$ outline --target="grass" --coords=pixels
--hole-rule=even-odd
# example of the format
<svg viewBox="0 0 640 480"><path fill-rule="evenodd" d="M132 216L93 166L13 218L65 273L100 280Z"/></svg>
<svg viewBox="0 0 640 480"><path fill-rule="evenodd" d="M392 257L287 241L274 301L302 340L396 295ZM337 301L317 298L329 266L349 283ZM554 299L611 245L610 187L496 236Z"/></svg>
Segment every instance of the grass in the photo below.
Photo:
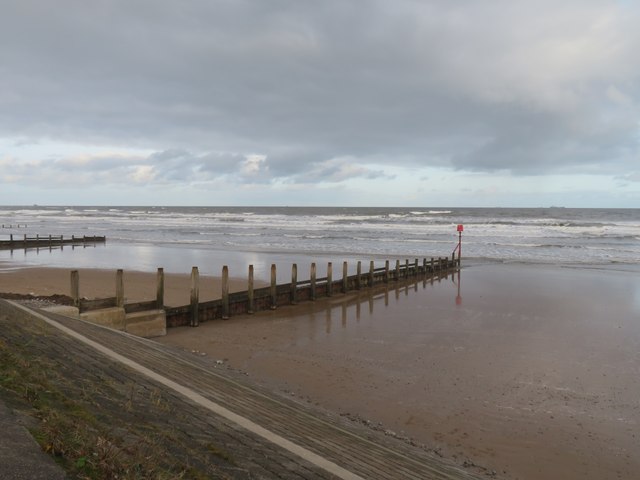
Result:
<svg viewBox="0 0 640 480"><path fill-rule="evenodd" d="M90 365L79 365L63 351L47 349L47 338L55 335L44 325L23 325L0 313L0 396L13 408L32 418L30 431L45 452L51 455L66 471L70 479L183 479L228 478L220 464L234 465L232 456L223 449L211 443L200 445L194 443L187 433L177 431L165 420L172 415L172 402L159 388L109 376Z"/></svg>

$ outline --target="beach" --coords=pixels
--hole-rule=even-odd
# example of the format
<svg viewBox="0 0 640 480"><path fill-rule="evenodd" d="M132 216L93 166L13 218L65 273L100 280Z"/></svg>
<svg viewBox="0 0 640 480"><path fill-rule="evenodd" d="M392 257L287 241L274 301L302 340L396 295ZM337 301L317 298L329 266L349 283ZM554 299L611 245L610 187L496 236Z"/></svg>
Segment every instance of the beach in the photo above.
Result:
<svg viewBox="0 0 640 480"><path fill-rule="evenodd" d="M476 465L499 478L532 479L552 478L575 479L637 478L640 467L640 435L636 434L640 420L640 278L635 267L583 267L485 263L471 265L444 279L347 294L255 314L201 324L200 328L173 328L159 341L220 360L228 367L246 373L253 381L419 444L463 465ZM42 295L67 294L68 270L33 268L4 271L0 276L0 291ZM115 271L81 270L81 295L101 297L113 288ZM155 273L125 272L125 293L132 300L154 298ZM168 302L188 302L189 275L169 275L166 281ZM219 298L219 278L203 278L204 291L211 298ZM243 280L235 280L234 289L243 289Z"/></svg>

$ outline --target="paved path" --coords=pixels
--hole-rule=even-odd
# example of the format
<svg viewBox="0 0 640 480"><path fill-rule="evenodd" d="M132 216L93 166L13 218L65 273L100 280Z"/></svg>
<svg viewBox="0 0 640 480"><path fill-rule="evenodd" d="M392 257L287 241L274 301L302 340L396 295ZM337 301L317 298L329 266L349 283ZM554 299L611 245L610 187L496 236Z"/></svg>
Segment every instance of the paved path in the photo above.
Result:
<svg viewBox="0 0 640 480"><path fill-rule="evenodd" d="M40 447L22 424L19 418L13 413L0 400L0 426L1 430L0 441L0 478L7 480L63 480L66 476L62 469L56 465L52 458L43 452Z"/></svg>
<svg viewBox="0 0 640 480"><path fill-rule="evenodd" d="M210 359L197 357L175 348L73 319L45 312L36 313L32 315L73 337L80 351L80 345L108 358L124 369L162 386L189 400L192 415L215 419L245 438L244 442L254 442L257 453L255 461L265 458L264 473L258 478L273 478L274 468L278 469L277 478L408 479L464 479L477 478L465 471L404 442L354 424L337 416L318 411L292 400L274 395L246 382L223 369L217 369ZM276 460L277 467L265 464ZM24 311L25 307L13 304Z"/></svg>

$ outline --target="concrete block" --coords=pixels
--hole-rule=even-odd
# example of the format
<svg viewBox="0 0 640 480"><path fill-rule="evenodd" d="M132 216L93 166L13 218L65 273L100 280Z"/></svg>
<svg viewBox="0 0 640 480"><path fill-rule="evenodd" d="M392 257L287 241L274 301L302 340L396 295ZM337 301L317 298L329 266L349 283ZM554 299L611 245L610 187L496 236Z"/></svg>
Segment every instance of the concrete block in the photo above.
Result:
<svg viewBox="0 0 640 480"><path fill-rule="evenodd" d="M111 308L107 308L81 313L79 318L90 322L119 330L125 330L125 310L121 307L113 307Z"/></svg>
<svg viewBox="0 0 640 480"><path fill-rule="evenodd" d="M126 314L125 319L125 331L134 335L146 338L158 337L166 335L166 318L165 311L161 309L159 310L153 310Z"/></svg>
<svg viewBox="0 0 640 480"><path fill-rule="evenodd" d="M43 310L49 312L69 317L76 318L80 318L79 312L79 308L72 306L56 305L58 306L52 306L43 308Z"/></svg>

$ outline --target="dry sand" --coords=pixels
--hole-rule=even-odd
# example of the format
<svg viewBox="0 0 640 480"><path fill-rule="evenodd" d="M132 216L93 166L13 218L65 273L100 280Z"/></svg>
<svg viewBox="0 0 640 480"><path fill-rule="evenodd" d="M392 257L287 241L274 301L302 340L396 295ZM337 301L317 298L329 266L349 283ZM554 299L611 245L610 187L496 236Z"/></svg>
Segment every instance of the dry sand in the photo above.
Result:
<svg viewBox="0 0 640 480"><path fill-rule="evenodd" d="M0 270L0 292L6 293L27 294L38 296L49 296L55 294L70 295L70 270L53 268L32 267L26 268ZM105 298L115 296L116 270L79 269L80 283L80 296L88 298ZM125 299L129 302L152 300L156 298L156 273L128 271L124 270ZM190 304L191 277L186 274L171 274L165 273L165 305L170 306L178 306ZM219 278L213 277L207 277L200 275L200 301L207 301L221 297L221 282ZM243 279L230 279L229 286L231 292L246 290L247 281Z"/></svg>
<svg viewBox="0 0 640 480"><path fill-rule="evenodd" d="M224 360L232 367L246 371L254 380L296 395L334 411L365 419L439 450L444 455L497 471L497 478L540 479L640 479L640 272L524 265L479 265L463 269L461 277L369 294L343 296L224 321L206 323L197 328L174 328L161 341ZM37 269L0 272L0 291L22 293L69 293L69 270ZM81 296L113 296L115 278L114 271L81 271ZM155 273L125 272L125 293L132 300L151 299L155 294ZM189 275L167 275L167 303L188 304ZM219 297L220 285L210 278L203 281L204 299ZM236 281L233 288L244 289L244 281Z"/></svg>

